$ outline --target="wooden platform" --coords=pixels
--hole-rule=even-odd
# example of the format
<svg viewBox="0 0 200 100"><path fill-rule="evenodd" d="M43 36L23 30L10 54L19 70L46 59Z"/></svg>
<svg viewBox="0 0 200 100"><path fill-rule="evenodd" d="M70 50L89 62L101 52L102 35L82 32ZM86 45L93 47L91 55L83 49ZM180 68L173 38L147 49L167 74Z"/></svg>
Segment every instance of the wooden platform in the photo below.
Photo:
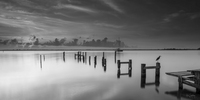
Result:
<svg viewBox="0 0 200 100"><path fill-rule="evenodd" d="M187 76L192 75L192 73L187 71L180 71L178 72L171 72L165 73L168 75L178 77Z"/></svg>
<svg viewBox="0 0 200 100"><path fill-rule="evenodd" d="M200 69L196 69L198 70L191 70L183 71L175 72L171 72L165 73L168 75L178 77L179 87L179 89L183 89L183 84L189 85L190 86L196 88L196 93L200 93Z"/></svg>

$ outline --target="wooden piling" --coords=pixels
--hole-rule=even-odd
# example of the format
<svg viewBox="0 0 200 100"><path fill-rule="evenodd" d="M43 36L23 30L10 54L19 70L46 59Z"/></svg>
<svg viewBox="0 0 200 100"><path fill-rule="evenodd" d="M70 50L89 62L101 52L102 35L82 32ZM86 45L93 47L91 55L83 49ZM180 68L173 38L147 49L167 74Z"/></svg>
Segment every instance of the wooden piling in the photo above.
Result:
<svg viewBox="0 0 200 100"><path fill-rule="evenodd" d="M115 57L114 55L115 62L116 64L116 50L115 52Z"/></svg>
<svg viewBox="0 0 200 100"><path fill-rule="evenodd" d="M91 65L91 56L89 56L89 65Z"/></svg>
<svg viewBox="0 0 200 100"><path fill-rule="evenodd" d="M132 69L132 60L130 58L129 63L129 69Z"/></svg>
<svg viewBox="0 0 200 100"><path fill-rule="evenodd" d="M97 56L95 56L94 59L94 63L96 66L97 62Z"/></svg>
<svg viewBox="0 0 200 100"><path fill-rule="evenodd" d="M141 64L141 74L142 76L146 76L146 68L145 70L146 64Z"/></svg>
<svg viewBox="0 0 200 100"><path fill-rule="evenodd" d="M159 62L157 62L156 65L156 71L155 69L156 76L160 76L160 69L161 67Z"/></svg>
<svg viewBox="0 0 200 100"><path fill-rule="evenodd" d="M183 88L183 83L182 76L179 76L178 79L179 85L179 89L182 90Z"/></svg>

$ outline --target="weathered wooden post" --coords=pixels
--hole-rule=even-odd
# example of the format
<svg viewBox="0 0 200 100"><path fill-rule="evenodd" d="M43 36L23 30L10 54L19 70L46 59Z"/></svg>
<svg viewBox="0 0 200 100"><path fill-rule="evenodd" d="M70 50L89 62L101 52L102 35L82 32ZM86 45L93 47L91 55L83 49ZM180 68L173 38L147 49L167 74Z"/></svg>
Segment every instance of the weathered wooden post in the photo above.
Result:
<svg viewBox="0 0 200 100"><path fill-rule="evenodd" d="M132 69L132 60L130 58L129 63L129 69Z"/></svg>
<svg viewBox="0 0 200 100"><path fill-rule="evenodd" d="M85 52L85 63L87 63L87 52Z"/></svg>
<svg viewBox="0 0 200 100"><path fill-rule="evenodd" d="M194 81L196 85L200 86L200 73L198 72L194 72L195 77L196 75L196 80ZM196 93L200 94L200 89L196 87Z"/></svg>
<svg viewBox="0 0 200 100"><path fill-rule="evenodd" d="M63 52L63 60L65 63L65 52Z"/></svg>
<svg viewBox="0 0 200 100"><path fill-rule="evenodd" d="M91 56L89 56L89 65L91 65Z"/></svg>
<svg viewBox="0 0 200 100"><path fill-rule="evenodd" d="M146 77L146 68L145 70L146 64L141 64L141 75L144 77Z"/></svg>
<svg viewBox="0 0 200 100"><path fill-rule="evenodd" d="M120 60L117 61L118 67L119 70L121 66L120 61Z"/></svg>
<svg viewBox="0 0 200 100"><path fill-rule="evenodd" d="M83 55L81 55L83 60L83 63L85 63L85 56Z"/></svg>
<svg viewBox="0 0 200 100"><path fill-rule="evenodd" d="M159 62L157 62L156 65L156 71L155 69L156 74L154 75L159 76L160 76L160 69L161 67Z"/></svg>
<svg viewBox="0 0 200 100"><path fill-rule="evenodd" d="M94 59L94 64L97 65L97 56L95 56Z"/></svg>
<svg viewBox="0 0 200 100"><path fill-rule="evenodd" d="M182 90L183 88L183 83L182 76L179 76L178 79L179 85L179 89Z"/></svg>
<svg viewBox="0 0 200 100"><path fill-rule="evenodd" d="M115 58L115 64L116 62L116 52L115 50L115 55L114 60Z"/></svg>

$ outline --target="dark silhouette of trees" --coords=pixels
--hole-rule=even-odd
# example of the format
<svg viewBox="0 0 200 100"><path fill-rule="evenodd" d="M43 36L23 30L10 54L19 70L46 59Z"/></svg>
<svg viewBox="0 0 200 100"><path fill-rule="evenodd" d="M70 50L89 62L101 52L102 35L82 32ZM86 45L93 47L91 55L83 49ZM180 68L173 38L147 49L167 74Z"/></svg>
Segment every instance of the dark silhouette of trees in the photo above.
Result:
<svg viewBox="0 0 200 100"><path fill-rule="evenodd" d="M58 38L55 38L54 44L55 46L59 46L60 45L59 40Z"/></svg>
<svg viewBox="0 0 200 100"><path fill-rule="evenodd" d="M34 43L34 45L39 45L39 40L38 37Z"/></svg>

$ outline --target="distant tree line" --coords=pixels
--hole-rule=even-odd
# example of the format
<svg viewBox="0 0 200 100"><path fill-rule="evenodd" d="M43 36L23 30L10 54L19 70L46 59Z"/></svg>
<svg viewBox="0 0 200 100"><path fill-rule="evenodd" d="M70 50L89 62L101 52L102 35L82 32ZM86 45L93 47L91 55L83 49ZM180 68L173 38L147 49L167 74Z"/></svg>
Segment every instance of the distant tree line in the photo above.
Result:
<svg viewBox="0 0 200 100"><path fill-rule="evenodd" d="M39 45L54 46L86 46L101 47L128 47L124 42L120 40L110 41L109 41L107 37L103 38L102 40L100 39L94 40L96 39L86 40L80 40L76 38L72 39L72 40L67 42L67 39L66 38L62 38L60 39L56 38L53 40L46 41L44 42L40 42L39 38L36 38L36 39L33 44L35 45ZM16 45L23 44L23 42L19 40L15 39L11 39L1 40L0 38L0 44L9 45ZM28 43L25 44L32 44L28 42Z"/></svg>

